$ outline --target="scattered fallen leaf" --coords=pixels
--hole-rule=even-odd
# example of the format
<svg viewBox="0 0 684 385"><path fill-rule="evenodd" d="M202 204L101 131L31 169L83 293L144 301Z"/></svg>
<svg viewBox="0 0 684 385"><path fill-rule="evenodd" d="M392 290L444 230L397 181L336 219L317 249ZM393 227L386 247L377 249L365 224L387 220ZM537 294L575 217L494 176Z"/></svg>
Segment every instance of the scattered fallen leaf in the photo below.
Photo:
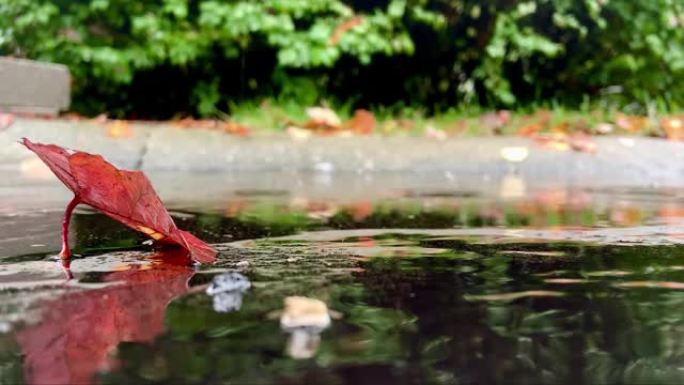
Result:
<svg viewBox="0 0 684 385"><path fill-rule="evenodd" d="M597 151L597 146L590 135L582 132L576 132L568 137L569 144L571 148L575 151L581 152L594 153Z"/></svg>
<svg viewBox="0 0 684 385"><path fill-rule="evenodd" d="M467 119L463 119L449 124L443 130L450 136L458 136L463 134L468 131L469 127L469 123Z"/></svg>
<svg viewBox="0 0 684 385"><path fill-rule="evenodd" d="M511 112L507 110L500 110L495 112L490 112L482 115L479 120L481 126L496 134L500 133L500 129L508 124L510 120L511 116Z"/></svg>
<svg viewBox="0 0 684 385"><path fill-rule="evenodd" d="M434 139L439 140L443 140L447 139L447 133L442 130L438 129L431 125L426 125L424 134L426 138Z"/></svg>
<svg viewBox="0 0 684 385"><path fill-rule="evenodd" d="M172 124L177 127L185 129L197 129L218 130L228 134L232 134L236 135L245 136L251 134L251 129L248 127L232 120L204 119L199 119L185 118L179 120L173 121Z"/></svg>
<svg viewBox="0 0 684 385"><path fill-rule="evenodd" d="M246 136L251 133L251 129L244 125L238 123L234 121L228 121L222 123L221 127L224 132L230 134L241 136Z"/></svg>
<svg viewBox="0 0 684 385"><path fill-rule="evenodd" d="M553 113L551 111L544 109L540 109L535 112L534 116L542 126L548 126L550 122L553 117Z"/></svg>
<svg viewBox="0 0 684 385"><path fill-rule="evenodd" d="M552 127L551 126L550 132L552 133L559 134L568 135L570 127L570 123L566 121L557 124Z"/></svg>
<svg viewBox="0 0 684 385"><path fill-rule="evenodd" d="M214 249L188 232L178 229L163 205L146 176L140 171L119 170L100 156L78 151L68 150L55 145L34 143L25 138L22 143L41 158L54 173L75 195L67 207L62 230L62 250L60 255L67 260L71 255L68 245L68 227L71 214L76 205L84 203L100 211L118 221L149 236L161 245L177 245L188 250L192 259L199 262L213 262L217 253Z"/></svg>
<svg viewBox="0 0 684 385"><path fill-rule="evenodd" d="M560 133L550 134L537 134L530 137L540 146L557 151L566 151L573 150L579 152L595 153L597 150L597 146L590 135L581 132L577 132L569 135Z"/></svg>
<svg viewBox="0 0 684 385"><path fill-rule="evenodd" d="M107 122L108 120L108 118L106 114L101 114L91 119L91 122L97 124L103 124Z"/></svg>
<svg viewBox="0 0 684 385"><path fill-rule="evenodd" d="M341 121L339 117L332 109L325 107L310 107L306 109L307 116L311 119L305 123L304 127L314 129L339 129L341 126Z"/></svg>
<svg viewBox="0 0 684 385"><path fill-rule="evenodd" d="M539 132L543 129L543 127L541 123L532 123L518 128L517 132L516 132L518 136L528 137Z"/></svg>
<svg viewBox="0 0 684 385"><path fill-rule="evenodd" d="M631 133L636 133L644 131L648 127L649 123L649 119L647 117L639 116L625 115L627 114L617 113L615 118L615 122L616 126L622 129Z"/></svg>
<svg viewBox="0 0 684 385"><path fill-rule="evenodd" d="M312 135L312 132L309 130L294 126L291 126L287 127L286 132L290 138L294 141L301 142L308 140Z"/></svg>
<svg viewBox="0 0 684 385"><path fill-rule="evenodd" d="M362 109L357 109L354 113L353 117L348 121L344 125L345 128L351 130L353 133L361 135L367 135L371 134L375 130L376 124L376 120L374 115L370 111Z"/></svg>
<svg viewBox="0 0 684 385"><path fill-rule="evenodd" d="M0 112L0 131L2 131L6 129L13 124L14 120L14 115L10 113L4 113Z"/></svg>
<svg viewBox="0 0 684 385"><path fill-rule="evenodd" d="M660 125L663 130L665 134L667 139L672 140L684 140L684 116L675 116L673 117L667 117L660 119Z"/></svg>
<svg viewBox="0 0 684 385"><path fill-rule="evenodd" d="M130 125L127 121L119 120L115 120L107 123L105 128L106 132L106 136L113 138L131 138L133 135L133 131L130 126Z"/></svg>

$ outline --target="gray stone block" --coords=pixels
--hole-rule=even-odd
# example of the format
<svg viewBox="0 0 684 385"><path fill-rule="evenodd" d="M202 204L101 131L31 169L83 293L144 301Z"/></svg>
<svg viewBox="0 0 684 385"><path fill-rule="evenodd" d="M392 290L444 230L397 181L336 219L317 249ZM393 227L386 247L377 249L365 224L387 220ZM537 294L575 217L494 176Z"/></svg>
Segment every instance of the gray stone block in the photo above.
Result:
<svg viewBox="0 0 684 385"><path fill-rule="evenodd" d="M59 64L40 62L29 60L5 57L0 57L0 111L9 112L30 113L50 115L55 115L60 111L68 108L70 101L70 73L66 66Z"/></svg>

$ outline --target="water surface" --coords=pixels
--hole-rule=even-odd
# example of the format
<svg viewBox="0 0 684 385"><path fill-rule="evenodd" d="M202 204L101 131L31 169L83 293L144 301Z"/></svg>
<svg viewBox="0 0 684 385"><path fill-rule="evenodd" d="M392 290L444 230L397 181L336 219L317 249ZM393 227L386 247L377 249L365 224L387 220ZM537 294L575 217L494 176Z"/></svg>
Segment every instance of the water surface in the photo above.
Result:
<svg viewBox="0 0 684 385"><path fill-rule="evenodd" d="M68 281L54 258L58 248L59 208L6 204L0 222L4 234L0 246L0 383L315 384L610 383L684 383L684 253L682 223L684 203L680 189L552 187L521 191L510 185L505 193L443 188L391 189L382 194L326 196L277 189L241 188L208 200L167 199L178 225L215 244L221 253L216 265L193 267L160 261L141 236L88 209L78 211L72 226L76 258L71 265L75 278ZM287 328L282 325L284 299L294 296L320 300L330 309L330 323ZM230 282L225 290L207 294L207 288L219 276Z"/></svg>

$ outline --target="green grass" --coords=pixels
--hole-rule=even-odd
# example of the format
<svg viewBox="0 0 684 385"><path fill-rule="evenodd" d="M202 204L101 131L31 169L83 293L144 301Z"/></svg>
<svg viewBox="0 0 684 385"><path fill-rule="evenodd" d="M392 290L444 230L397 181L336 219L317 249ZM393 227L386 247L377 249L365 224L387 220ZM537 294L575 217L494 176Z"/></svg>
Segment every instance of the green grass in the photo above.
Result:
<svg viewBox="0 0 684 385"><path fill-rule="evenodd" d="M428 115L423 108L415 107L396 106L391 108L385 107L371 109L377 120L375 134L408 135L423 135L428 127L444 131L451 136L515 135L520 128L534 124L543 125L542 132L562 131L565 127L569 132L582 131L592 134L599 134L596 129L599 124L605 123L613 125L613 134L648 135L661 135L657 117L651 115L649 126L637 132L629 132L620 128L615 124L618 111L585 106L579 109L570 109L558 106L522 109L510 112L511 116L507 124L498 127L486 121L495 111L482 109L478 107L455 108L433 115ZM231 114L226 116L238 123L249 127L255 132L272 133L283 132L289 126L300 126L309 119L306 113L307 106L292 100L268 99L261 102L246 102L230 105ZM355 111L348 105L329 105L338 115L343 122L350 119Z"/></svg>

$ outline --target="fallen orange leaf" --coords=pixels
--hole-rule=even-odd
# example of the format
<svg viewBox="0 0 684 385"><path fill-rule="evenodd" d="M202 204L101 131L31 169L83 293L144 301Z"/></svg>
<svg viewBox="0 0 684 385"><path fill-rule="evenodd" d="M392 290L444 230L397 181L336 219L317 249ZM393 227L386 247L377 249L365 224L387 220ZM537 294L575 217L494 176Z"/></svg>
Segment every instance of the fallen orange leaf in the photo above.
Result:
<svg viewBox="0 0 684 385"><path fill-rule="evenodd" d="M675 116L673 117L667 117L660 119L660 125L666 135L667 139L672 140L684 140L684 117L680 116Z"/></svg>

